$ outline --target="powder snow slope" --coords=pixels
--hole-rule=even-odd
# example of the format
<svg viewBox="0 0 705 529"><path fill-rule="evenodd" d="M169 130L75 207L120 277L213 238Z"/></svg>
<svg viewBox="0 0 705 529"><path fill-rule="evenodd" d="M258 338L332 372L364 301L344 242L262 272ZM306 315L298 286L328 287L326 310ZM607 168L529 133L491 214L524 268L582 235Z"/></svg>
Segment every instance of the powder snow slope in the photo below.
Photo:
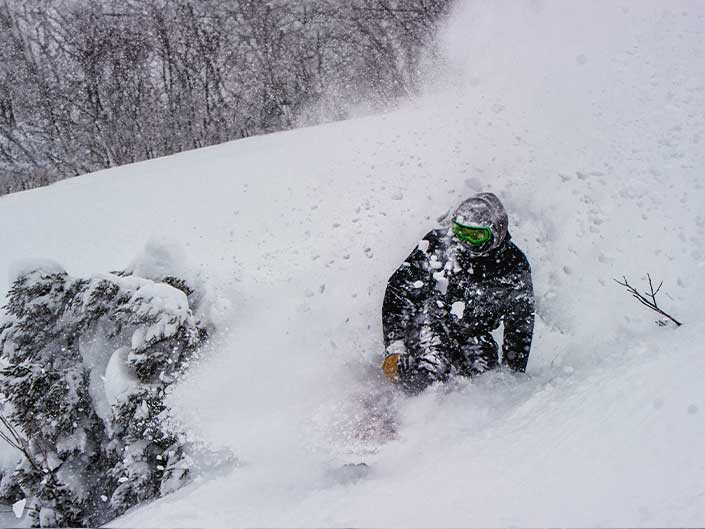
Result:
<svg viewBox="0 0 705 529"><path fill-rule="evenodd" d="M245 140L88 175L43 189L0 198L0 269L9 270L16 259L47 256L77 275L125 267L151 241L172 241L214 293L211 315L220 330L208 353L170 398L177 417L196 440L232 450L240 463L234 468L202 472L193 484L172 495L136 509L112 524L125 527L324 526L676 526L705 524L705 390L702 383L705 364L705 9L700 2L597 2L583 4L560 2L466 2L453 18L444 38L453 84L432 89L423 99L395 113ZM378 372L382 356L380 310L385 280L444 211L480 189L498 193L510 213L510 231L533 265L538 315L534 347L526 375L492 373L472 381L458 380L410 399L393 394ZM654 317L612 281L625 275L642 288L646 271L665 283L660 303L686 323L680 328L654 326ZM341 480L332 470L344 462L370 462L371 472L362 479ZM397 423L394 439L378 442L375 433L389 416Z"/></svg>

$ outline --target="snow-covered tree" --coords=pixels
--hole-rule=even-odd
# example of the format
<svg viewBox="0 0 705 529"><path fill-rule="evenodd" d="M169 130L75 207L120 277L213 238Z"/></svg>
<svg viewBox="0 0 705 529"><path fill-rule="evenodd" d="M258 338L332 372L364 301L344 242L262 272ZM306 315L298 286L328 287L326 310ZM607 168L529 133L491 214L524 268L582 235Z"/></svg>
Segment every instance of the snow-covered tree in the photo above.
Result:
<svg viewBox="0 0 705 529"><path fill-rule="evenodd" d="M183 455L183 437L167 428L165 399L167 387L175 381L207 338L206 326L193 316L195 293L185 281L171 276L153 280L126 273L105 274L86 279L73 278L57 265L34 265L19 273L10 290L4 316L0 320L0 354L6 367L0 380L0 391L4 398L3 412L26 440L23 444L25 456L12 477L25 495L36 526L76 526L101 524L140 502L174 490L188 477L188 464Z"/></svg>
<svg viewBox="0 0 705 529"><path fill-rule="evenodd" d="M43 185L65 177L257 134L346 117L352 108L382 108L420 89L421 57L433 55L433 39L438 26L454 0L168 0L24 0L20 2L0 2L0 194Z"/></svg>

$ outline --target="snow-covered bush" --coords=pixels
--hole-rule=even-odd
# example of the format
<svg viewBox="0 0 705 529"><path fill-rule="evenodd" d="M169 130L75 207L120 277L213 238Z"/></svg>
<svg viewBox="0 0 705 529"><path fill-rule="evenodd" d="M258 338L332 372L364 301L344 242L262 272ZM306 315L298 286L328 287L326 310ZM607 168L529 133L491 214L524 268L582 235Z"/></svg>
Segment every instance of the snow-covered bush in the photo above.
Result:
<svg viewBox="0 0 705 529"><path fill-rule="evenodd" d="M12 476L23 492L35 526L78 526L102 524L135 504L177 489L188 476L188 464L184 459L183 436L169 429L166 422L165 390L174 382L207 339L207 327L193 315L198 299L193 289L184 279L167 276L149 279L135 275L133 271L99 275L87 279L73 278L57 265L31 265L17 274L0 320L0 357L6 367L0 380L4 414L25 437L25 456Z"/></svg>

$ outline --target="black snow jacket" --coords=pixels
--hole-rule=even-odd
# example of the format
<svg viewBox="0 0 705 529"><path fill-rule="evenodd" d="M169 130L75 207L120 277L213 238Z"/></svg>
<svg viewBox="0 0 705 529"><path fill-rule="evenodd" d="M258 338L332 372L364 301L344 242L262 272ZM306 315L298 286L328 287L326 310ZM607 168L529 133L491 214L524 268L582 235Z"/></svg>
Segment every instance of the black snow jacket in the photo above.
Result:
<svg viewBox="0 0 705 529"><path fill-rule="evenodd" d="M480 344L487 365L492 367L498 364L498 346L490 333L504 323L504 335L502 351L502 363L514 370L522 372L526 369L534 328L534 300L530 266L523 252L511 242L508 234L500 246L481 256L473 256L453 235L452 230L439 229L429 232L416 248L389 279L383 303L383 327L385 346L402 339L411 355L416 354L423 340L420 336L425 326L451 355L469 343Z"/></svg>

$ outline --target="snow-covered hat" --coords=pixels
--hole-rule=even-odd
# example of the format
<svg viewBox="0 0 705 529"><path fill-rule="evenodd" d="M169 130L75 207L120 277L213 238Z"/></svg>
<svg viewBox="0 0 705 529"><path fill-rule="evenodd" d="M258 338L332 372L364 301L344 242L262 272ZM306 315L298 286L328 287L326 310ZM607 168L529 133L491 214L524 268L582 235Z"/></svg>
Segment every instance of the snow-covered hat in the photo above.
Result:
<svg viewBox="0 0 705 529"><path fill-rule="evenodd" d="M467 199L461 203L455 211L452 218L453 222L466 226L478 226L489 227L492 232L493 238L490 246L483 251L482 253L492 250L500 246L504 241L508 232L508 215L503 205L497 196L492 193L487 192L485 193L479 193Z"/></svg>

